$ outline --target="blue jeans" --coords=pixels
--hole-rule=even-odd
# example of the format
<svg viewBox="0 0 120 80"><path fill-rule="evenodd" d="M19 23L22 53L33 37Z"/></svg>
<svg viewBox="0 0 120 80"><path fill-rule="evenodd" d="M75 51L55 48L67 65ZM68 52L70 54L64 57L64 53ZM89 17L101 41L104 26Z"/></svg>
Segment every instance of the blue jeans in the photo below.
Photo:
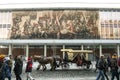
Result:
<svg viewBox="0 0 120 80"><path fill-rule="evenodd" d="M105 78L104 78L104 73L103 70L99 70L98 75L97 75L97 79L96 80L99 80L101 78L101 80L105 80ZM102 78L101 77L102 77Z"/></svg>

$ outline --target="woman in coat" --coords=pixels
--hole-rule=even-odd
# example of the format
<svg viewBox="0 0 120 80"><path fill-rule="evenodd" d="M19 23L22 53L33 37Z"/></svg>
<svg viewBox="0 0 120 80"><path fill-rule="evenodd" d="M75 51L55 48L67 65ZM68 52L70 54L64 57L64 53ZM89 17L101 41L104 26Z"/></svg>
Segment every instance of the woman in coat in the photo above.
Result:
<svg viewBox="0 0 120 80"><path fill-rule="evenodd" d="M4 64L4 68L3 69L5 73L3 74L5 74L5 78L8 78L8 80L11 80L11 74L12 76L9 66L9 60L5 60Z"/></svg>
<svg viewBox="0 0 120 80"><path fill-rule="evenodd" d="M26 71L25 71L27 74L27 80L30 79L30 80L34 80L35 79L31 76L32 68L32 59L30 58L28 58L28 61L26 67Z"/></svg>
<svg viewBox="0 0 120 80"><path fill-rule="evenodd" d="M0 80L4 80L4 76L6 76L2 73L4 73L3 66L3 58L0 57Z"/></svg>
<svg viewBox="0 0 120 80"><path fill-rule="evenodd" d="M0 70L0 80L5 80L5 78L8 78L8 80L11 80L11 74L10 69L8 63L9 61L5 58L1 61L0 62L0 67L1 65Z"/></svg>

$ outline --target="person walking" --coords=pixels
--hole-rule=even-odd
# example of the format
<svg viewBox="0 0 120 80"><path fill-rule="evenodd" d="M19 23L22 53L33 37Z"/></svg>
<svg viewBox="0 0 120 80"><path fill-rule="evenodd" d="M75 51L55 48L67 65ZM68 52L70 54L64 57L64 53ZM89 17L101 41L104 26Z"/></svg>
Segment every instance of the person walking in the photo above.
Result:
<svg viewBox="0 0 120 80"><path fill-rule="evenodd" d="M7 80L11 80L11 76L12 76L9 66L9 59L6 59L5 57L3 64L3 69L4 75L4 79L7 78L9 79Z"/></svg>
<svg viewBox="0 0 120 80"><path fill-rule="evenodd" d="M12 72L12 66L13 64L12 59L12 55L9 55L8 65L10 69L10 72Z"/></svg>
<svg viewBox="0 0 120 80"><path fill-rule="evenodd" d="M16 56L14 66L14 71L16 78L16 80L21 80L23 79L19 76L22 74L22 67L23 63L22 65L20 57Z"/></svg>
<svg viewBox="0 0 120 80"><path fill-rule="evenodd" d="M97 67L99 71L98 71L98 74L96 80L100 80L100 78L101 78L101 80L105 80L105 78L104 78L104 56L102 55L100 58L98 62ZM102 78L101 77L102 77Z"/></svg>
<svg viewBox="0 0 120 80"><path fill-rule="evenodd" d="M111 58L110 56L107 56L107 58L108 70L110 68L110 64Z"/></svg>
<svg viewBox="0 0 120 80"><path fill-rule="evenodd" d="M106 72L108 71L108 64L106 60L105 59L103 60L104 62L103 66L104 65L103 71L104 75L105 76L107 80L109 80L108 76Z"/></svg>
<svg viewBox="0 0 120 80"><path fill-rule="evenodd" d="M118 58L118 70L120 76L120 55Z"/></svg>
<svg viewBox="0 0 120 80"><path fill-rule="evenodd" d="M112 57L112 59L110 63L111 73L111 77L112 75L111 80L114 80L115 76L117 80L119 80L118 65L117 62L118 64L117 59L117 55L115 53Z"/></svg>
<svg viewBox="0 0 120 80"><path fill-rule="evenodd" d="M97 70L97 65L99 60L99 56L97 54L95 57L96 64L95 65L95 71L94 72L98 71Z"/></svg>
<svg viewBox="0 0 120 80"><path fill-rule="evenodd" d="M5 80L4 77L5 79L4 75L5 77L3 68L4 66L3 65L4 61L3 63L4 56L1 56L0 54L0 80Z"/></svg>
<svg viewBox="0 0 120 80"><path fill-rule="evenodd" d="M33 62L32 63L32 58L29 57L27 63L26 67L26 71L25 71L27 74L27 80L31 79L29 80L35 80L31 75Z"/></svg>

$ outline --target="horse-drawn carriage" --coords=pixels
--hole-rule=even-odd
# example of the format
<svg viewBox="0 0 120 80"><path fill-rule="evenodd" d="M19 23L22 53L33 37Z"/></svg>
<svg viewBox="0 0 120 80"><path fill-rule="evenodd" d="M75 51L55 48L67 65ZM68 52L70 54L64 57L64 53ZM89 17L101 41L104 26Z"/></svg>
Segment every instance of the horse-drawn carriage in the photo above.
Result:
<svg viewBox="0 0 120 80"><path fill-rule="evenodd" d="M54 70L59 66L63 67L61 68L63 69L67 68L68 70L70 66L69 63L69 62L74 63L76 63L78 67L79 66L80 66L85 69L91 69L92 68L92 64L90 60L87 59L87 55L90 53L92 53L92 50L80 50L66 49L61 49L62 52L65 52L65 57L63 59L59 56L52 56L48 57L40 56L34 56L35 59L36 57L37 61L38 59L39 65L37 69L38 71L42 65L44 67L41 69L46 70L47 69L46 64L50 64L51 69L49 70Z"/></svg>
<svg viewBox="0 0 120 80"><path fill-rule="evenodd" d="M88 54L94 52L91 50L80 50L66 49L61 49L61 51L65 53L62 65L62 68L67 68L65 67L69 68L69 63L68 65L69 62L74 63L76 63L76 65L81 67L85 69L91 69L92 67L92 63L89 59L88 61Z"/></svg>
<svg viewBox="0 0 120 80"><path fill-rule="evenodd" d="M47 69L46 65L49 64L50 64L50 70L55 70L56 68L56 67L60 66L60 65L62 61L62 58L61 60L60 56L55 55L57 56L51 56L47 57L43 56L34 55L34 60L39 62L39 64L37 68L38 71L42 66L42 69L43 71ZM59 63L56 63L57 62Z"/></svg>

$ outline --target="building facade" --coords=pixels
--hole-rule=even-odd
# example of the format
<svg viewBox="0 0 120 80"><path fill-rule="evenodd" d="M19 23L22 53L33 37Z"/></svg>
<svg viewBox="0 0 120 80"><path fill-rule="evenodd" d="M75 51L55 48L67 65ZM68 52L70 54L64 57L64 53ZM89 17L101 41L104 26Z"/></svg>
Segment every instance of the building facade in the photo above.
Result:
<svg viewBox="0 0 120 80"><path fill-rule="evenodd" d="M48 9L13 9L3 10L5 9L0 10L0 42L1 46L0 53L17 55L19 54L28 56L31 55L39 55L50 56L55 54L59 55L64 56L60 50L63 48L75 49L79 50L80 49L88 49L93 50L93 54L90 54L90 59L96 55L101 55L103 54L107 56L116 53L119 57L120 53L119 51L120 37L120 10L118 9L112 9L106 8L108 9L94 8L76 8L78 9L72 8L74 9L65 8L57 9L52 8Z"/></svg>
<svg viewBox="0 0 120 80"><path fill-rule="evenodd" d="M1 11L0 14L0 30L1 34L0 35L0 39L120 39L120 20L119 15L120 17L120 11L115 9L108 9L110 10L104 9L53 9L47 10L19 10L5 11ZM68 33L70 34L67 34Z"/></svg>

